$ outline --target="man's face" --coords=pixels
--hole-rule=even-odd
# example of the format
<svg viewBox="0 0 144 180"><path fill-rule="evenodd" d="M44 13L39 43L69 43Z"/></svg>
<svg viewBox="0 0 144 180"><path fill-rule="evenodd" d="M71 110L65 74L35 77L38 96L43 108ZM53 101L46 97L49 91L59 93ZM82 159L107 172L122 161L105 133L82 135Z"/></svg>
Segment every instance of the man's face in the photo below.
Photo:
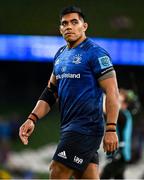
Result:
<svg viewBox="0 0 144 180"><path fill-rule="evenodd" d="M64 15L61 20L60 31L64 38L67 42L72 42L76 41L82 37L85 36L85 32L87 28L87 23L85 23L83 19L77 14L79 13L70 13L65 15Z"/></svg>

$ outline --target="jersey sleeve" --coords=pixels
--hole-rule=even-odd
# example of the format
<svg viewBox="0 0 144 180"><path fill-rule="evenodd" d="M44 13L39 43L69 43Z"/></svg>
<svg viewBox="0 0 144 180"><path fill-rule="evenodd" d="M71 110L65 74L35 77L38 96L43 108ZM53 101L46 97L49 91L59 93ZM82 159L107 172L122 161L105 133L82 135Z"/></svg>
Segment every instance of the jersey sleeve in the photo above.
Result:
<svg viewBox="0 0 144 180"><path fill-rule="evenodd" d="M101 80L114 76L115 73L112 62L110 55L103 49L99 47L100 48L95 48L91 53L90 63L89 61L92 70L94 74L98 80Z"/></svg>
<svg viewBox="0 0 144 180"><path fill-rule="evenodd" d="M60 48L57 52L54 57L53 64L53 69L52 73L55 75L54 65L56 61L56 60L61 53L63 52L66 47L67 46L64 46Z"/></svg>

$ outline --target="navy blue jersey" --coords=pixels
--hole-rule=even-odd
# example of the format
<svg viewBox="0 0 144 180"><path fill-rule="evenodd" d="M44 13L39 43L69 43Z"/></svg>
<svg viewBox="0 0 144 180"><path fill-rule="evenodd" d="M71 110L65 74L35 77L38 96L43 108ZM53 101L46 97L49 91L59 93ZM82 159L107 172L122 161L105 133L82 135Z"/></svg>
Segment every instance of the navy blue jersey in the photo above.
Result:
<svg viewBox="0 0 144 180"><path fill-rule="evenodd" d="M86 40L85 40L76 47L70 49L66 46L61 48L56 55L54 63L54 68L53 72L56 77L57 81L58 93L59 101L61 116L61 132L70 131L74 131L85 134L90 135L103 135L103 117L102 100L103 102L102 90L99 85L98 80L102 77L107 73L113 70L113 68L109 54L102 48L94 43L94 42L87 38Z"/></svg>

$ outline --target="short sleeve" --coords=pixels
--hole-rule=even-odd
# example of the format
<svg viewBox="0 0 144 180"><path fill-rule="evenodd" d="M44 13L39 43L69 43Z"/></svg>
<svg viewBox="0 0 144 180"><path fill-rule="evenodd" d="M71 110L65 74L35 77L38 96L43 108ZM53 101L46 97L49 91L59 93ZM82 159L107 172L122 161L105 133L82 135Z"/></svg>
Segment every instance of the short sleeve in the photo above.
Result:
<svg viewBox="0 0 144 180"><path fill-rule="evenodd" d="M108 73L114 70L111 58L109 54L104 49L100 47L96 47L98 48L94 48L91 53L91 57L90 57L89 61L91 68L97 79L98 79Z"/></svg>
<svg viewBox="0 0 144 180"><path fill-rule="evenodd" d="M54 57L53 64L53 72L51 72L55 75L54 65L55 65L56 60L61 53L63 52L66 47L67 46L64 46L60 48L57 52Z"/></svg>

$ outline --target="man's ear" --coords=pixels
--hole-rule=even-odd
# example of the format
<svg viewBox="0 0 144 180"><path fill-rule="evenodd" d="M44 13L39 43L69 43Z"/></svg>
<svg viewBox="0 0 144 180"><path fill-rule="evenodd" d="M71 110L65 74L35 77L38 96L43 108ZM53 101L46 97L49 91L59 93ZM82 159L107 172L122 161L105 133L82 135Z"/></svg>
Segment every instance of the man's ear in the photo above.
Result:
<svg viewBox="0 0 144 180"><path fill-rule="evenodd" d="M88 27L88 23L84 22L83 27L84 27L84 31L86 31Z"/></svg>

